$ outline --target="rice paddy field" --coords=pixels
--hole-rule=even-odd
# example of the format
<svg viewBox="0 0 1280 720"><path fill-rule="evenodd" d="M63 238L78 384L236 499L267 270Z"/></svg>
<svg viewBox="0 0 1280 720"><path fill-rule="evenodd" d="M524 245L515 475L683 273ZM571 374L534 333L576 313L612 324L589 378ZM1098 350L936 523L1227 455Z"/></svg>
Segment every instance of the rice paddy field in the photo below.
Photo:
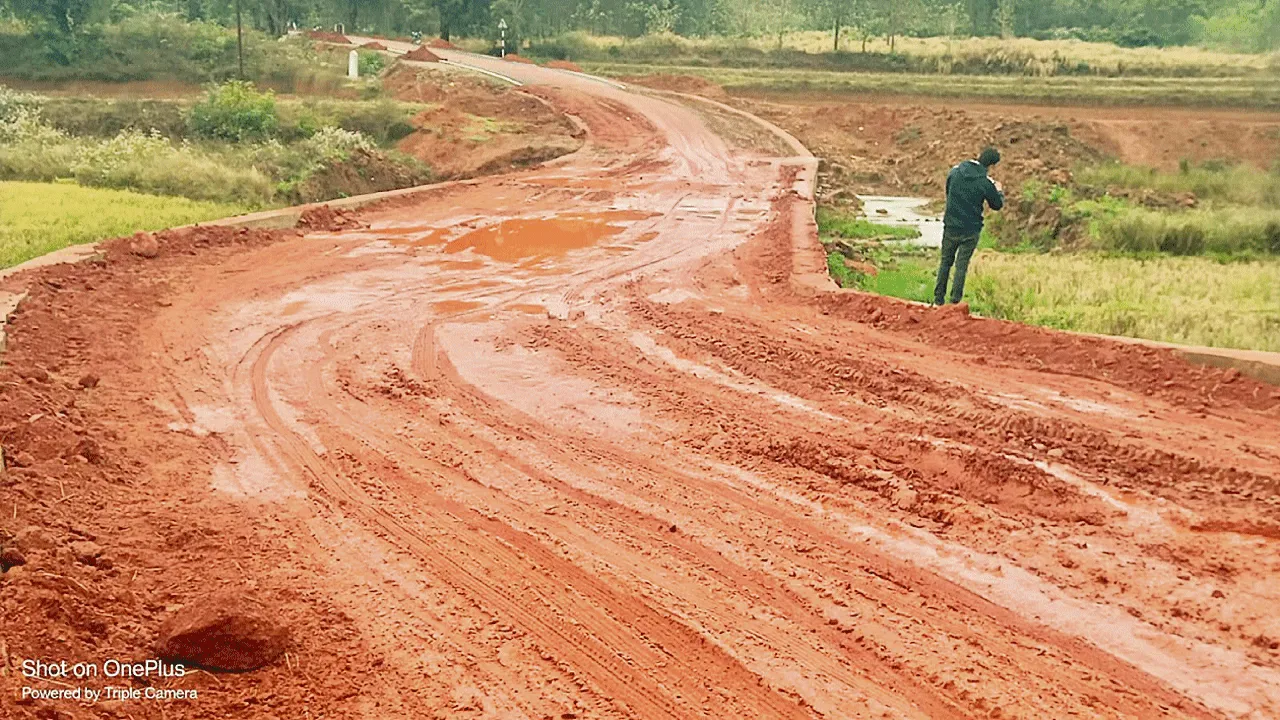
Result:
<svg viewBox="0 0 1280 720"><path fill-rule="evenodd" d="M130 191L84 187L68 183L0 182L0 268L8 267L70 245L230 216L245 212L245 208L233 204L197 201L178 197L148 195Z"/></svg>

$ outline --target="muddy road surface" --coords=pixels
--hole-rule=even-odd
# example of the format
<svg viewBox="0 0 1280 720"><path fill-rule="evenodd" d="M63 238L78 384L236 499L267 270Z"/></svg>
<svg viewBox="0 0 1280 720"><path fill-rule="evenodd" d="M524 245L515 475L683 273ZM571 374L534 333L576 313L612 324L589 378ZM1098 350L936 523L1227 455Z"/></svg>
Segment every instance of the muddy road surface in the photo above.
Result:
<svg viewBox="0 0 1280 720"><path fill-rule="evenodd" d="M511 75L587 129L583 150L524 173L449 185L363 212L363 227L233 242L163 240L159 253L113 252L98 266L54 271L38 283L11 327L7 391L24 409L3 427L8 448L28 448L3 492L12 533L33 522L57 538L92 536L114 567L53 564L59 550L29 549L21 606L4 627L8 654L144 652L158 622L205 589L230 584L254 593L294 630L291 656L252 675L183 678L206 693L191 704L59 709L74 716L461 718L1280 718L1280 394L1243 376L1187 365L1165 352L1054 333L828 289L812 229L812 158L781 158L725 144L700 109L565 72L440 51L444 55ZM15 705L23 717L47 707Z"/></svg>

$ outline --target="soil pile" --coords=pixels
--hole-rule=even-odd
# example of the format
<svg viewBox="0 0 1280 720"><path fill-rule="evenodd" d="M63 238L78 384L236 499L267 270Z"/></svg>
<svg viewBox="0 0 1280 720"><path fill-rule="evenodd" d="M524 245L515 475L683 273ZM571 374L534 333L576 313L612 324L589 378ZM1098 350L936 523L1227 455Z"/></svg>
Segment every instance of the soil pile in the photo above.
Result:
<svg viewBox="0 0 1280 720"><path fill-rule="evenodd" d="M229 672L247 672L273 663L284 654L289 642L289 632L269 615L269 610L242 593L223 591L206 596L180 609L160 627L156 655L167 662L187 664L210 670Z"/></svg>
<svg viewBox="0 0 1280 720"><path fill-rule="evenodd" d="M509 53L505 55L504 60L511 62L523 64L537 64L532 60L514 53Z"/></svg>
<svg viewBox="0 0 1280 720"><path fill-rule="evenodd" d="M357 219L352 211L341 208L334 208L327 204L312 208L303 212L297 223L298 228L311 231L323 231L328 232L351 229L359 229L366 226Z"/></svg>
<svg viewBox="0 0 1280 720"><path fill-rule="evenodd" d="M554 60L547 63L545 67L576 72L582 72L582 68L575 63L565 60Z"/></svg>
<svg viewBox="0 0 1280 720"><path fill-rule="evenodd" d="M425 47L419 46L402 56L404 59L419 62L439 62L441 58Z"/></svg>
<svg viewBox="0 0 1280 720"><path fill-rule="evenodd" d="M461 48L449 41L442 38L436 38L427 43L428 47L436 49L453 50L460 50Z"/></svg>
<svg viewBox="0 0 1280 720"><path fill-rule="evenodd" d="M982 148L990 144L1000 149L1003 158L991 175L1013 189L1031 177L1062 184L1070 182L1072 168L1083 162L1095 162L1107 157L1096 134L1080 124L1041 118L1011 118L998 113L922 105L824 104L787 105L754 101L739 101L742 106L786 128L825 161L818 192L829 195L843 190L863 194L907 194L938 198L944 194L946 173L957 163L976 156Z"/></svg>
<svg viewBox="0 0 1280 720"><path fill-rule="evenodd" d="M499 172L551 159L577 148L580 144L575 128L566 118L532 95L466 75L447 74L419 67L404 66L393 69L383 80L383 87L399 100L430 103L436 106L419 114L411 121L419 130L397 143L397 150L422 160L431 167L437 179L451 179Z"/></svg>
<svg viewBox="0 0 1280 720"><path fill-rule="evenodd" d="M372 50L382 51L386 51L387 47L383 44L375 40L361 45L362 48Z"/></svg>
<svg viewBox="0 0 1280 720"><path fill-rule="evenodd" d="M348 45L353 43L345 35L333 32L325 31L308 31L307 36L312 39L317 41L324 42Z"/></svg>
<svg viewBox="0 0 1280 720"><path fill-rule="evenodd" d="M328 165L312 174L292 189L290 197L295 203L310 203L343 196L353 196L415 186L429 182L433 177L429 168L397 161L380 151L361 150L353 151L348 158Z"/></svg>

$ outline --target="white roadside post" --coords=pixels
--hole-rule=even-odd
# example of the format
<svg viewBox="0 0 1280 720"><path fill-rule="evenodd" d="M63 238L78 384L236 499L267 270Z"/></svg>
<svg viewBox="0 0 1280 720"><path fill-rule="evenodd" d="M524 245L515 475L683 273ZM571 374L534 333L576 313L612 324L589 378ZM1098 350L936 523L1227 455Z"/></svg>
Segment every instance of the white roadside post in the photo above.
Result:
<svg viewBox="0 0 1280 720"><path fill-rule="evenodd" d="M505 32L508 26L505 19L500 19L498 25L501 35L501 57L505 59L505 55L506 51L505 46Z"/></svg>
<svg viewBox="0 0 1280 720"><path fill-rule="evenodd" d="M348 65L348 78L354 80L359 78L359 56L357 50L353 50L349 52Z"/></svg>

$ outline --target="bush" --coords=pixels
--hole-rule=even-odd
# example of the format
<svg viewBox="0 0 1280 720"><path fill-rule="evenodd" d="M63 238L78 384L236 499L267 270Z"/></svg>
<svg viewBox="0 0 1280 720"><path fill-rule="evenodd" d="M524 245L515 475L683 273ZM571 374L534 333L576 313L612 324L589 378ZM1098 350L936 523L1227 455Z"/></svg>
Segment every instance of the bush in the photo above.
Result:
<svg viewBox="0 0 1280 720"><path fill-rule="evenodd" d="M272 180L257 169L242 162L229 163L186 144L176 146L158 134L147 134L131 131L84 149L71 169L77 183L88 186L136 190L153 194L179 196L200 200L219 200L259 207L270 204L274 190Z"/></svg>
<svg viewBox="0 0 1280 720"><path fill-rule="evenodd" d="M199 136L236 142L266 139L274 133L278 124L273 94L258 92L250 82L230 81L209 89L206 99L193 107L188 120L193 133Z"/></svg>
<svg viewBox="0 0 1280 720"><path fill-rule="evenodd" d="M411 134L415 130L410 120L415 113L421 110L422 106L400 103L388 100L376 101L350 101L309 100L302 102L280 102L277 110L280 121L279 138L288 141L309 137L324 126L333 126L361 133L383 146L389 145Z"/></svg>
<svg viewBox="0 0 1280 720"><path fill-rule="evenodd" d="M358 70L361 77L370 76L375 76L380 73L387 63L385 57L381 52L369 50L360 50L358 53Z"/></svg>

